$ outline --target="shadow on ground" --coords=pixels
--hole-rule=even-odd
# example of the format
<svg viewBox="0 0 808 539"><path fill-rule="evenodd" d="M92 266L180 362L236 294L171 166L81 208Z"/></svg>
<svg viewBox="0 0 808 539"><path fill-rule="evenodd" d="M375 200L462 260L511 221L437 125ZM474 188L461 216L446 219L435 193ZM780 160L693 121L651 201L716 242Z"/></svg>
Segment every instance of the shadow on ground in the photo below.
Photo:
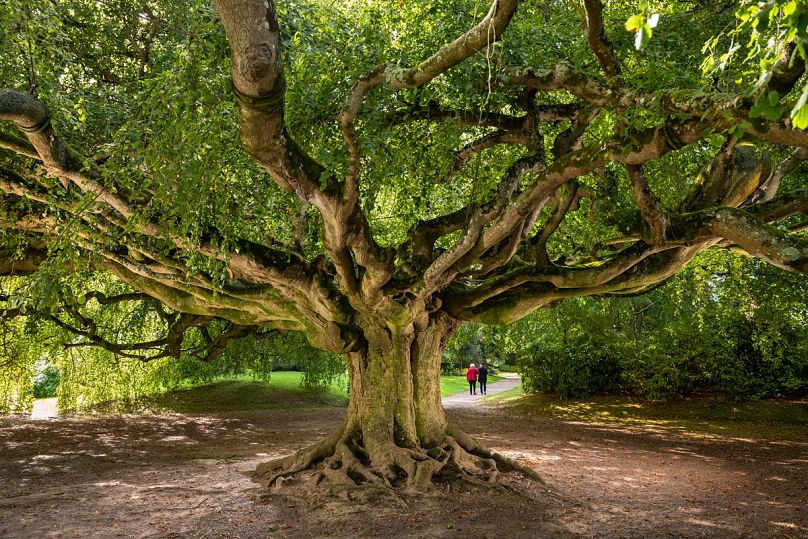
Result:
<svg viewBox="0 0 808 539"><path fill-rule="evenodd" d="M452 420L496 449L532 465L547 479L547 486L530 485L517 477L506 477L506 483L523 492L450 493L437 490L426 495L404 495L399 501L370 507L354 506L336 501L301 500L272 496L260 504L255 501L259 491L247 475L256 463L316 441L337 427L345 413L337 408L300 412L273 410L195 415L178 414L71 417L37 421L19 417L0 417L0 537L399 537L660 537L808 537L808 443L786 439L694 438L650 424L648 428L557 419L510 413L498 408L450 410Z"/></svg>

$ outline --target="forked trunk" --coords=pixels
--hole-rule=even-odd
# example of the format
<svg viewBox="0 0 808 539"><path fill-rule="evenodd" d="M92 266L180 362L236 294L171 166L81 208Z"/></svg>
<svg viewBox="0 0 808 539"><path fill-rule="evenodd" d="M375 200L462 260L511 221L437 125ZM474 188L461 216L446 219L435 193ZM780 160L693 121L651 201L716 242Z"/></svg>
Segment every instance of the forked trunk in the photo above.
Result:
<svg viewBox="0 0 808 539"><path fill-rule="evenodd" d="M449 423L440 400L440 368L442 352L450 335L456 327L456 322L444 316L424 318L424 322L400 329L393 325L365 325L366 351L348 354L350 389L348 413L343 427L330 438L282 459L261 465L257 469L257 478L269 486L325 459L325 464L316 476L316 482L326 480L335 492L355 489L407 487L417 489L427 489L438 477L447 482L462 481L477 484L492 484L498 473L496 461L538 478L533 471L490 451Z"/></svg>
<svg viewBox="0 0 808 539"><path fill-rule="evenodd" d="M441 354L452 329L447 322L433 322L421 331L389 331L386 327L365 332L368 342L367 353L349 353L350 398L346 433L361 436L366 446L394 442L398 447L413 448L431 448L442 443L445 437L447 422L440 398L440 372Z"/></svg>

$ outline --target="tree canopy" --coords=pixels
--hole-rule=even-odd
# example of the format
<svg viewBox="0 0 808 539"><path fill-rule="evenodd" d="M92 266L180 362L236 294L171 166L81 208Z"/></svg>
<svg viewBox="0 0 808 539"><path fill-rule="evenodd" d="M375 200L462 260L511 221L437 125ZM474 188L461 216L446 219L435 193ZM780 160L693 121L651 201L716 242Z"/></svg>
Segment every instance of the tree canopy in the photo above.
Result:
<svg viewBox="0 0 808 539"><path fill-rule="evenodd" d="M18 8L2 5L0 120L0 189L3 193L1 273L16 276L8 285L6 317L37 314L73 336L72 345L91 344L145 360L190 354L204 360L221 352L233 339L264 334L268 330L303 332L314 346L348 357L353 399L345 429L335 438L279 466L297 471L335 450L338 465L373 482L425 485L448 461L466 471L459 449L506 463L446 422L435 386L443 346L461 321L503 325L571 298L639 294L655 289L707 248L735 248L791 272L808 271L808 243L803 236L808 197L801 165L808 156L804 44L808 14L798 2L609 2L599 0L383 2L258 1L65 0ZM132 345L96 320L103 306L143 301L160 336ZM333 447L370 452L371 472Z"/></svg>

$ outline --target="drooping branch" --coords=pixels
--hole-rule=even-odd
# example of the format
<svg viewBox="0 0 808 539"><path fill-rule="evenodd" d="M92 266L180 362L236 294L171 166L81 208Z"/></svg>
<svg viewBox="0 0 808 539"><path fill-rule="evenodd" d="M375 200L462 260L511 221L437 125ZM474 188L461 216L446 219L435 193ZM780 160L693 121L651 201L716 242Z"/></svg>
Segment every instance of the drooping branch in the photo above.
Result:
<svg viewBox="0 0 808 539"><path fill-rule="evenodd" d="M39 100L30 95L7 89L0 89L0 120L12 121L26 136L49 174L59 179L66 188L71 181L85 193L93 194L96 201L108 206L126 219L131 218L135 213L128 202L118 195L101 185L95 177L80 170L80 159L69 154L62 139L54 133L49 113ZM31 152L23 146L8 144L6 148L17 150L23 155L27 155ZM146 225L154 233L154 225Z"/></svg>
<svg viewBox="0 0 808 539"><path fill-rule="evenodd" d="M110 296L100 291L91 291L84 294L82 303L73 303L62 300L56 312L44 314L44 318L63 330L81 339L73 339L64 344L65 348L86 347L99 347L119 356L147 362L167 357L178 357L185 352L203 361L211 361L223 351L229 341L235 338L253 334L258 330L258 326L240 326L209 316L195 315L184 313L169 313L164 310L161 304L145 293L139 292L122 293ZM105 336L98 322L85 312L89 300L95 300L99 305L106 306L129 302L153 302L156 314L166 322L165 336L147 341L118 343ZM39 314L22 304L22 306L0 310L0 319L5 320ZM188 332L195 327L203 337L201 341L186 348L182 346ZM212 339L210 329L214 323L221 326ZM0 295L0 301L7 302L12 298L7 295Z"/></svg>
<svg viewBox="0 0 808 539"><path fill-rule="evenodd" d="M148 362L168 357L178 358L181 354L186 353L201 361L210 362L220 355L231 340L248 335L256 331L255 327L240 326L229 324L213 339L208 338L200 343L186 348L181 347L189 329L195 328L206 335L210 335L209 328L214 319L209 317L181 314L176 316L169 326L164 337L148 341L131 343L116 343L98 334L96 324L90 319L77 313L70 313L80 320L80 327L74 326L55 315L50 315L48 319L63 330L82 338L65 344L65 348L88 347L102 348L118 356Z"/></svg>
<svg viewBox="0 0 808 539"><path fill-rule="evenodd" d="M58 161L49 157L65 146L53 133L48 119L47 129L29 136L50 174L79 187L80 193L92 194L89 204L69 202L71 197L78 202L78 194L70 189L61 199L46 192L30 188L19 178L0 181L0 189L9 194L30 199L49 207L65 210L64 223L55 213L45 217L29 215L3 226L49 236L56 236L67 227L72 228L79 244L89 252L98 252L112 264L100 267L114 270L122 268L141 277L162 282L172 289L194 290L205 302L220 303L212 284L205 285L203 277L190 275L183 262L162 255L163 247L154 247L167 240L187 256L194 253L227 262L234 279L257 285L274 287L283 301L275 303L274 311L287 313L277 318L284 326L300 324L291 321L302 315L297 309L291 316L289 306L299 302L309 305L325 320L343 321L343 308L320 273L299 257L293 263L286 252L278 252L270 247L240 242L240 252L227 253L210 244L192 242L169 231L164 231L155 223L135 217L129 203L111 189L104 188L91 174L78 171L77 167L81 160L66 154ZM34 97L7 90L2 93L3 119L15 121L22 129L38 121L44 125L49 117L44 107ZM260 309L254 309L252 314L236 314L241 307L235 305L226 309L213 309L220 315L248 323ZM109 236L120 237L129 255L108 251ZM258 316L266 321L273 317ZM187 308L199 309L188 304Z"/></svg>
<svg viewBox="0 0 808 539"><path fill-rule="evenodd" d="M316 329L329 337L322 342L331 350L342 350L345 345L338 324L347 320L343 308L332 300L316 301L320 297L328 297L328 284L317 275L305 275L294 268L286 269L278 262L272 270L284 276L285 286L276 281L273 286L252 284L246 287L236 281L216 286L199 276L188 276L186 271L173 265L167 266L144 259L138 262L117 251L110 250L105 244L102 236L96 237L89 231L74 228L72 233L74 245L96 255L90 259L90 269L110 271L123 281L168 305L176 311L205 316L218 317L243 325L259 325L284 329ZM30 215L11 223L0 223L13 228L41 235L45 241L57 235L58 224L55 218ZM6 274L32 274L47 257L46 249L30 250L30 255L15 261L15 253L8 253L3 260ZM129 248L129 252L143 252L156 256L141 246L136 249Z"/></svg>

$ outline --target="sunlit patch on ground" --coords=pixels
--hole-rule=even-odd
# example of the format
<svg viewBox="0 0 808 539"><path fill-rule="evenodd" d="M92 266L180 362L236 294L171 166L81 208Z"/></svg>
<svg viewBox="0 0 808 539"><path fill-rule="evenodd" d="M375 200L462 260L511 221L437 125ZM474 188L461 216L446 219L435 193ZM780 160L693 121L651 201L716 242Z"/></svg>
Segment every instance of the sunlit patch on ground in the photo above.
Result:
<svg viewBox="0 0 808 539"><path fill-rule="evenodd" d="M794 530L806 530L807 528L798 525L790 522L779 522L769 521L769 524L782 528Z"/></svg>

